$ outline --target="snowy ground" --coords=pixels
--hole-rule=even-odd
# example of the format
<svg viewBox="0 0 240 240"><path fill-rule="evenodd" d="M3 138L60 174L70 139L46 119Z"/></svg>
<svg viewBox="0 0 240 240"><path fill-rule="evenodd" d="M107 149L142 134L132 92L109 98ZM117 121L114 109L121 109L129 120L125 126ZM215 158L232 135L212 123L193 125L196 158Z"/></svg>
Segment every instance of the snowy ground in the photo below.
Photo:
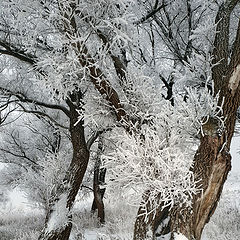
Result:
<svg viewBox="0 0 240 240"><path fill-rule="evenodd" d="M106 208L106 225L102 226L97 223L96 217L90 213L91 202L89 197L85 202L78 202L76 206L76 213L74 217L73 224L74 226L71 240L125 240L132 239L132 235L134 220L135 215L136 217L136 208L128 206L120 196L116 196L116 198L111 200L105 200ZM240 155L237 153L240 149L240 137L234 137L231 151L233 158L232 170L224 187L223 193L217 209L211 220L207 225L203 233L202 240L240 240ZM37 209L33 208L29 205L21 192L16 190L10 193L10 197L11 201L6 205L0 207L0 240L36 240L40 230L43 225L44 217L44 213Z"/></svg>

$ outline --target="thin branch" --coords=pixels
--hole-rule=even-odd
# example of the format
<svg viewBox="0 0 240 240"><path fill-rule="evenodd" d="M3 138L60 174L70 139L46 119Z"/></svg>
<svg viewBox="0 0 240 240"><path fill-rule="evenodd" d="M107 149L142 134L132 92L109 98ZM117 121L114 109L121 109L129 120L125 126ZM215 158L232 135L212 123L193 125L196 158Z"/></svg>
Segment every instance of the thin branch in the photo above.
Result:
<svg viewBox="0 0 240 240"><path fill-rule="evenodd" d="M144 16L140 19L134 22L134 24L139 25L137 24L142 24L147 20L150 18L151 18L162 9L167 6L167 4L163 4L158 7L157 8L158 2L158 0L157 0L154 7L151 12L150 12L145 16Z"/></svg>
<svg viewBox="0 0 240 240"><path fill-rule="evenodd" d="M28 110L23 106L20 104L19 105L23 110L23 112L28 113L34 114L42 117L46 117L47 118L57 126L62 127L60 128L66 129L68 130L69 128L60 124L50 116L46 113L40 111L32 110Z"/></svg>
<svg viewBox="0 0 240 240"><path fill-rule="evenodd" d="M26 52L22 50L20 50L8 43L1 41L0 42L0 46L1 46L5 49L0 49L0 54L3 54L15 57L20 60L24 62L26 62L32 65L36 63L36 57L30 54L26 54Z"/></svg>
<svg viewBox="0 0 240 240"><path fill-rule="evenodd" d="M112 128L109 128L99 131L94 132L92 136L88 139L87 144L87 148L89 151L92 145L99 136L104 133L108 131L112 130Z"/></svg>
<svg viewBox="0 0 240 240"><path fill-rule="evenodd" d="M29 98L22 93L20 92L13 92L8 89L1 87L0 86L0 90L5 94L7 93L8 95L17 97L21 102L26 102L38 105L39 106L45 107L51 109L60 110L65 113L68 117L70 117L70 113L68 109L65 107L61 105L47 103L36 100Z"/></svg>

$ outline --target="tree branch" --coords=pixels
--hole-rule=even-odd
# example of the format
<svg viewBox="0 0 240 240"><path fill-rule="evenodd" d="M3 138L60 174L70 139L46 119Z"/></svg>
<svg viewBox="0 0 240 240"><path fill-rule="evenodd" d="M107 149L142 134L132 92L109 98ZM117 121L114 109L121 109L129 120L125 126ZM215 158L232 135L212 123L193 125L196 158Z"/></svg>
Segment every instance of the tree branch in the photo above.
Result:
<svg viewBox="0 0 240 240"><path fill-rule="evenodd" d="M21 104L17 104L23 109L23 111L27 113L31 113L42 117L46 117L47 118L57 126L58 126L64 129L69 129L69 128L60 124L50 116L46 113L39 111L32 110L28 110L23 106Z"/></svg>
<svg viewBox="0 0 240 240"><path fill-rule="evenodd" d="M120 101L118 94L112 86L110 85L102 71L97 67L94 60L90 54L85 44L81 41L71 43L78 53L78 58L79 62L82 67L88 68L89 74L90 79L96 88L99 92L113 107L118 121L124 123L122 122L127 122L127 115ZM62 12L62 16L67 19L64 21L66 34L70 41L75 38L75 35L78 31L77 26L74 15L70 16L64 12L64 5L60 2L60 11ZM74 13L74 3L71 7Z"/></svg>
<svg viewBox="0 0 240 240"><path fill-rule="evenodd" d="M47 103L32 99L29 98L22 93L20 92L13 92L8 89L7 89L0 87L0 91L4 92L3 93L3 94L7 94L6 93L11 96L15 96L17 98L22 102L26 102L38 105L39 106L45 107L51 109L60 110L65 113L69 118L70 114L69 110L65 107L61 105Z"/></svg>
<svg viewBox="0 0 240 240"><path fill-rule="evenodd" d="M22 50L20 50L8 43L1 41L0 42L0 46L1 46L5 49L0 49L0 54L4 54L7 55L12 56L24 62L26 62L32 65L36 63L36 57L30 54L26 54L26 52Z"/></svg>
<svg viewBox="0 0 240 240"><path fill-rule="evenodd" d="M155 5L151 12L150 12L145 16L144 16L140 19L134 22L134 24L139 25L137 24L142 24L147 20L150 18L151 18L162 9L167 6L167 4L163 4L158 7L156 6L158 6L158 2L160 1L156 0Z"/></svg>
<svg viewBox="0 0 240 240"><path fill-rule="evenodd" d="M89 151L92 145L99 136L104 133L108 131L112 130L112 128L109 128L99 131L94 132L92 136L88 139L87 143L87 147Z"/></svg>

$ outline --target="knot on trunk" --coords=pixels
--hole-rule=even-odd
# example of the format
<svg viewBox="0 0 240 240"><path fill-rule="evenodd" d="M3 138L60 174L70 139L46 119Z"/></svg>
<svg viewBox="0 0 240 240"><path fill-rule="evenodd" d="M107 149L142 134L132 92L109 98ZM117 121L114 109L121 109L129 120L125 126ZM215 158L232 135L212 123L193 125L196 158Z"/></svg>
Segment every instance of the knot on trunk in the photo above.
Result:
<svg viewBox="0 0 240 240"><path fill-rule="evenodd" d="M214 117L209 117L209 118L205 120L203 125L202 126L202 135L205 136L216 137L221 135L222 129L221 123L220 120Z"/></svg>

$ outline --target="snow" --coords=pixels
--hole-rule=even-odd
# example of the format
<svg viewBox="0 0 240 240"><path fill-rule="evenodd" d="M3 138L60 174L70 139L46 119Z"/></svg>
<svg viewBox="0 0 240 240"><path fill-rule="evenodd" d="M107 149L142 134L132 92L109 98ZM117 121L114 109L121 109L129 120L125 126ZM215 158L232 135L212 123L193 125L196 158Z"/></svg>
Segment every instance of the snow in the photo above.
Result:
<svg viewBox="0 0 240 240"><path fill-rule="evenodd" d="M87 230L86 232L85 230L84 239L89 240L94 240L98 239L97 236L97 234L95 230L90 231L92 230Z"/></svg>
<svg viewBox="0 0 240 240"><path fill-rule="evenodd" d="M230 151L230 152L232 156L232 168L231 173L238 174L240 173L240 153L239 155L240 147L240 135L233 137L231 144Z"/></svg>
<svg viewBox="0 0 240 240"><path fill-rule="evenodd" d="M179 233L173 233L174 240L188 240L183 234ZM166 234L162 236L157 238L157 240L170 240L171 238L171 233L167 233L169 234Z"/></svg>
<svg viewBox="0 0 240 240"><path fill-rule="evenodd" d="M157 238L157 240L169 240L171 237L171 233L167 233L169 234L166 234L162 236Z"/></svg>
<svg viewBox="0 0 240 240"><path fill-rule="evenodd" d="M67 202L67 195L68 194L64 193L60 195L59 199L55 204L53 211L48 222L47 232L50 232L54 230L58 229L62 227L66 224L68 223L69 210L66 208Z"/></svg>
<svg viewBox="0 0 240 240"><path fill-rule="evenodd" d="M167 217L167 218L163 220L163 221L158 227L156 231L156 233L161 233L161 232L164 226L165 227L167 225L170 219L170 217Z"/></svg>
<svg viewBox="0 0 240 240"><path fill-rule="evenodd" d="M215 213L206 226L203 233L202 240L211 240L224 239L239 240L240 234L237 219L239 219L240 207L240 203L239 199L240 195L240 166L239 161L240 157L238 152L240 149L240 136L235 136L232 141L231 147L232 163L232 169L224 186L223 194ZM130 206L125 206L119 207L119 205L123 205L123 201L118 202L113 206L109 201L109 199L105 199L106 207L106 212L107 222L105 227L97 227L95 218L89 216L89 210L91 207L92 196L82 202L82 196L80 202L79 200L75 206L79 210L81 218L76 221L74 225L78 225L78 231L82 231L82 239L91 240L97 240L101 236L104 240L109 239L114 234L120 240L126 240L131 239L131 234L129 233L133 227L130 223L131 219L130 215L135 216L135 212L131 213ZM7 208L4 212L8 211L10 214L4 214L2 218L13 218L13 214L17 220L17 218L20 210L25 213L31 213L32 217L39 213L29 205L27 200L19 189L15 189L10 194L10 201ZM68 213L65 207L66 200L66 196L62 194L49 223L49 228L56 228L65 223L63 219L67 220ZM170 240L170 234L168 234L156 239L159 240ZM71 240L78 240L79 238L77 234L71 234ZM122 223L116 223L116 216L122 219ZM9 226L9 227L14 226L13 219ZM182 239L179 237L185 237L177 235L178 239ZM168 219L163 222L167 223Z"/></svg>

